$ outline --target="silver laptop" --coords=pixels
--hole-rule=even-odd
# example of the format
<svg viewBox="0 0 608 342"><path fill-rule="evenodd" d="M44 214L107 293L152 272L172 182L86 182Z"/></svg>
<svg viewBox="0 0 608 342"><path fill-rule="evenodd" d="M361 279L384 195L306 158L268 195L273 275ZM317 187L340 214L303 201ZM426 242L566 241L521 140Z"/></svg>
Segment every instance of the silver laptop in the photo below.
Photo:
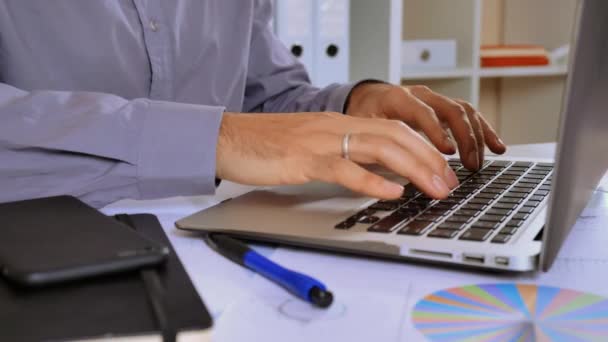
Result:
<svg viewBox="0 0 608 342"><path fill-rule="evenodd" d="M579 9L576 30L573 36L573 50L561 117L558 148L555 163L532 159L489 159L478 172L467 171L457 159L448 161L460 180L460 186L454 190L446 200L436 201L421 193L403 178L407 190L399 200L380 201L353 193L339 186L317 183L304 185L261 188L175 222L178 228L208 232L221 232L256 240L262 240L328 250L391 258L429 261L511 271L548 270L573 225L608 167L608 19L608 0L585 0Z"/></svg>

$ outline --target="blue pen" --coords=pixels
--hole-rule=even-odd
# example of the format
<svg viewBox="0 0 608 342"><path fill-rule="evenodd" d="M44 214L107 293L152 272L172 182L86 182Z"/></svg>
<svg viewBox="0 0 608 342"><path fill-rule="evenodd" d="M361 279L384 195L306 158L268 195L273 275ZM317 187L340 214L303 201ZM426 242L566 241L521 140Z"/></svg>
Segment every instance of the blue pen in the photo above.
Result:
<svg viewBox="0 0 608 342"><path fill-rule="evenodd" d="M212 248L227 258L254 271L280 285L300 298L317 306L323 308L329 307L333 301L333 296L331 292L326 289L325 285L313 278L305 275L285 268L271 261L253 250L243 243L228 236L219 234L207 234L207 241Z"/></svg>

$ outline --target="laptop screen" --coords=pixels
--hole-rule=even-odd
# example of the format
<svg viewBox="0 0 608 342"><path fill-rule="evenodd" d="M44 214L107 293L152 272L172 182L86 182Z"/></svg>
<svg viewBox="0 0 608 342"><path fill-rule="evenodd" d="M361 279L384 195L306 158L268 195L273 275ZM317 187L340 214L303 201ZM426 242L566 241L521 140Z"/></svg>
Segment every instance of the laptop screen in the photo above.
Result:
<svg viewBox="0 0 608 342"><path fill-rule="evenodd" d="M565 239L608 168L608 19L608 0L583 0L579 9L578 18L573 36L573 49L562 110L554 180L550 201L547 224L545 228L541 258L542 270L547 271L554 261Z"/></svg>

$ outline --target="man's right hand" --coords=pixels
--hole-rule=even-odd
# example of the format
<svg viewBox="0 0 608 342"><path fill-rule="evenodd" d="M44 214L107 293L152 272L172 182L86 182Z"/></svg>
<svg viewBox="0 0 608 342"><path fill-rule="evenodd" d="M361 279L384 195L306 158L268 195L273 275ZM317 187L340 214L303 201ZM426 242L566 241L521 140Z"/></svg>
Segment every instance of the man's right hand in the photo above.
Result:
<svg viewBox="0 0 608 342"><path fill-rule="evenodd" d="M401 197L403 187L363 168L360 164L379 164L408 179L432 198L443 199L458 183L456 176L440 153L418 133L402 122L397 120L358 118L337 113L322 112L318 113L279 114L249 114L225 113L222 120L217 148L216 165L217 177L234 182L251 185L272 185L301 184L315 180L339 184L357 192L377 198L388 199ZM349 160L342 158L342 139L347 132L351 134L349 145Z"/></svg>

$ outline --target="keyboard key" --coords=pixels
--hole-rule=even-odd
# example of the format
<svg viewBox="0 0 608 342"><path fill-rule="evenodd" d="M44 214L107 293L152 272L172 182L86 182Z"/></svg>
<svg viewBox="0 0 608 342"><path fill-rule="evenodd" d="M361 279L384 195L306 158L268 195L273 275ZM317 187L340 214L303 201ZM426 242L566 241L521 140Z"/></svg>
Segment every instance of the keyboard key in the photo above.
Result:
<svg viewBox="0 0 608 342"><path fill-rule="evenodd" d="M525 202L524 207L529 207L536 208L542 202L533 200L527 200L529 201Z"/></svg>
<svg viewBox="0 0 608 342"><path fill-rule="evenodd" d="M534 169L530 171L529 170L528 175L538 175L543 176L543 178L550 173L550 171L544 170L538 170Z"/></svg>
<svg viewBox="0 0 608 342"><path fill-rule="evenodd" d="M385 217L378 222L371 226L368 230L370 232L376 232L387 233L393 230L393 228L409 219L410 216L402 214L398 212L395 212Z"/></svg>
<svg viewBox="0 0 608 342"><path fill-rule="evenodd" d="M489 186L485 188L479 193L482 194L500 194L506 189L506 185L504 188L501 184L497 189L496 186L498 185L487 185Z"/></svg>
<svg viewBox="0 0 608 342"><path fill-rule="evenodd" d="M434 206L429 209L428 209L423 213L438 216L445 216L449 211L450 210L440 209L436 209L435 206Z"/></svg>
<svg viewBox="0 0 608 342"><path fill-rule="evenodd" d="M511 235L503 234L498 234L490 241L493 243L498 243L503 244L509 241Z"/></svg>
<svg viewBox="0 0 608 342"><path fill-rule="evenodd" d="M458 190L466 192L473 192L480 188L480 186L476 184L472 183L466 183L462 185L456 190Z"/></svg>
<svg viewBox="0 0 608 342"><path fill-rule="evenodd" d="M533 194L536 196L543 196L543 197L548 195L549 193L549 191L547 190L538 190Z"/></svg>
<svg viewBox="0 0 608 342"><path fill-rule="evenodd" d="M463 223L467 223L471 221L472 219L471 217L465 216L456 216L452 215L446 219L446 222Z"/></svg>
<svg viewBox="0 0 608 342"><path fill-rule="evenodd" d="M524 172L530 168L528 167L523 166L519 166L513 165L515 166L511 166L508 170Z"/></svg>
<svg viewBox="0 0 608 342"><path fill-rule="evenodd" d="M448 195L448 199L452 199L461 200L466 199L468 196L465 194L457 192L454 192Z"/></svg>
<svg viewBox="0 0 608 342"><path fill-rule="evenodd" d="M493 200L499 197L500 192L496 193L481 192L474 197L477 199L486 199Z"/></svg>
<svg viewBox="0 0 608 342"><path fill-rule="evenodd" d="M460 198L447 198L449 199L441 200L440 203L447 203L452 204L456 206L463 202L466 199Z"/></svg>
<svg viewBox="0 0 608 342"><path fill-rule="evenodd" d="M499 203L503 203L518 204L522 202L522 199L520 198L502 197L498 202Z"/></svg>
<svg viewBox="0 0 608 342"><path fill-rule="evenodd" d="M486 212L486 214L496 215L505 216L509 215L512 211L513 210L508 209L496 208L495 204L493 207Z"/></svg>
<svg viewBox="0 0 608 342"><path fill-rule="evenodd" d="M395 202L376 202L369 207L369 209L376 210L387 211L391 211L395 210L400 207L400 204Z"/></svg>
<svg viewBox="0 0 608 342"><path fill-rule="evenodd" d="M466 203L477 204L488 205L488 204L493 201L490 199L474 197Z"/></svg>
<svg viewBox="0 0 608 342"><path fill-rule="evenodd" d="M516 208L517 206L517 204L511 203L504 203L500 201L498 203L494 204L492 208L501 209L512 210Z"/></svg>
<svg viewBox="0 0 608 342"><path fill-rule="evenodd" d="M442 201L438 202L440 203L435 204L432 208L437 209L441 209L450 210L458 206L458 203L446 203Z"/></svg>
<svg viewBox="0 0 608 342"><path fill-rule="evenodd" d="M484 170L493 171L491 172L497 173L503 170L504 168L505 167L497 166L489 166L484 169Z"/></svg>
<svg viewBox="0 0 608 342"><path fill-rule="evenodd" d="M516 162L515 161L514 166L520 167L524 167L528 168L532 166L533 164L533 162L523 162L519 161L521 162Z"/></svg>
<svg viewBox="0 0 608 342"><path fill-rule="evenodd" d="M520 219L511 219L511 220L507 222L506 227L516 227L516 228L521 226L522 225L523 225L524 220Z"/></svg>
<svg viewBox="0 0 608 342"><path fill-rule="evenodd" d="M541 185L539 188L539 190L550 191L551 189L551 185Z"/></svg>
<svg viewBox="0 0 608 342"><path fill-rule="evenodd" d="M446 229L436 228L427 235L428 237L432 237L448 239L452 238L457 235L458 231Z"/></svg>
<svg viewBox="0 0 608 342"><path fill-rule="evenodd" d="M510 226L506 226L508 227L505 227L500 230L500 234L505 234L512 235L519 229L516 227Z"/></svg>
<svg viewBox="0 0 608 342"><path fill-rule="evenodd" d="M417 208L402 207L398 209L395 211L402 215L412 217L410 216L414 216L423 211Z"/></svg>
<svg viewBox="0 0 608 342"><path fill-rule="evenodd" d="M520 193L527 194L533 191L532 190L532 189L527 187L523 187L515 186L511 188L510 187L509 191L515 193Z"/></svg>
<svg viewBox="0 0 608 342"><path fill-rule="evenodd" d="M498 222L478 221L474 222L471 227L474 228L490 230L497 229L500 225L500 223Z"/></svg>
<svg viewBox="0 0 608 342"><path fill-rule="evenodd" d="M499 223L505 220L505 217L501 215L483 214L485 215L481 216L478 220L480 221L497 222Z"/></svg>
<svg viewBox="0 0 608 342"><path fill-rule="evenodd" d="M514 183L514 181L512 180L498 178L492 182L495 184L499 184L508 186Z"/></svg>
<svg viewBox="0 0 608 342"><path fill-rule="evenodd" d="M460 208L462 209L457 210L453 215L460 216L465 216L474 217L478 215L479 215L480 212L476 210L471 210Z"/></svg>
<svg viewBox="0 0 608 342"><path fill-rule="evenodd" d="M417 217L416 216L416 220L426 221L431 222L436 222L440 221L442 217L440 215L436 215L428 214L425 212L423 214Z"/></svg>
<svg viewBox="0 0 608 342"><path fill-rule="evenodd" d="M512 163L509 161L502 161L498 160L496 161L492 161L490 165L493 166L500 166L505 167L510 165Z"/></svg>
<svg viewBox="0 0 608 342"><path fill-rule="evenodd" d="M427 208L430 204L431 203L414 202L410 202L400 209L404 208L406 209L413 210L422 211Z"/></svg>
<svg viewBox="0 0 608 342"><path fill-rule="evenodd" d="M406 225L405 227L398 231L398 234L411 235L422 235L424 231L428 227L433 224L431 222L421 221L414 220Z"/></svg>
<svg viewBox="0 0 608 342"><path fill-rule="evenodd" d="M521 213L519 212L512 216L513 219L524 220L528 218L529 216L529 214L527 213Z"/></svg>
<svg viewBox="0 0 608 342"><path fill-rule="evenodd" d="M553 163L538 163L534 166L537 167L542 167L550 169L553 169L554 165Z"/></svg>
<svg viewBox="0 0 608 342"><path fill-rule="evenodd" d="M527 183L517 182L519 183L515 184L515 187L518 187L532 189L536 187L536 184Z"/></svg>
<svg viewBox="0 0 608 342"><path fill-rule="evenodd" d="M521 171L506 171L501 174L503 175L514 176L518 177L522 175L525 172Z"/></svg>
<svg viewBox="0 0 608 342"><path fill-rule="evenodd" d="M530 197L530 200L541 202L544 198L546 196L542 196L534 195Z"/></svg>
<svg viewBox="0 0 608 342"><path fill-rule="evenodd" d="M444 222L438 226L438 228L445 229L457 230L461 230L465 228L466 227L466 223L452 222Z"/></svg>
<svg viewBox="0 0 608 342"><path fill-rule="evenodd" d="M504 194L504 197L511 198L516 198L521 199L526 197L528 195L525 193L516 192L512 191L508 191L508 192Z"/></svg>
<svg viewBox="0 0 608 342"><path fill-rule="evenodd" d="M484 241L490 236L492 232L491 230L474 228L470 228L461 235L459 239L461 240L478 241Z"/></svg>
<svg viewBox="0 0 608 342"><path fill-rule="evenodd" d="M516 181L521 178L520 177L520 176L505 175L501 175L497 177L499 178L497 179L505 180Z"/></svg>
<svg viewBox="0 0 608 342"><path fill-rule="evenodd" d="M368 224L373 224L377 222L380 218L376 216L370 215L372 216L365 216L359 219L358 221L359 223Z"/></svg>
<svg viewBox="0 0 608 342"><path fill-rule="evenodd" d="M525 206L521 208L518 211L518 213L525 213L529 214L533 212L535 208L533 207L527 207Z"/></svg>
<svg viewBox="0 0 608 342"><path fill-rule="evenodd" d="M469 210L473 210L478 211L485 209L487 206L487 205L471 203L469 202L461 207L461 209Z"/></svg>
<svg viewBox="0 0 608 342"><path fill-rule="evenodd" d="M334 226L335 229L340 229L344 230L352 228L357 222L357 219L354 219L353 221L352 217L349 217L349 218L339 223Z"/></svg>

